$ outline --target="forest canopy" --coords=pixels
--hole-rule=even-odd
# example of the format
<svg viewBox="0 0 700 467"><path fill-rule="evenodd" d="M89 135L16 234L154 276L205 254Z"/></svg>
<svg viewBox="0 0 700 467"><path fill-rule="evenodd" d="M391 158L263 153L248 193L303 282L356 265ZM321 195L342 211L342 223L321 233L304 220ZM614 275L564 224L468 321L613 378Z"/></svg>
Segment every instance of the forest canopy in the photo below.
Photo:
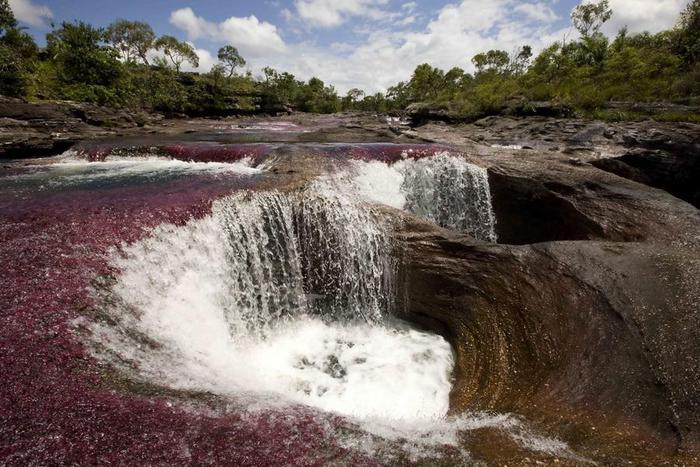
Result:
<svg viewBox="0 0 700 467"><path fill-rule="evenodd" d="M286 72L266 67L258 77L243 71L246 61L233 43L222 47L217 54L219 63L206 73L183 71L185 65L196 70L199 66L197 53L191 45L172 36L157 37L150 25L143 22L118 19L104 29L80 21L59 23L47 34L45 47L39 48L32 37L19 27L7 0L0 0L0 94L32 100L70 100L123 108L142 109L170 114L221 115L265 109L328 113L344 110L376 111L381 112L405 109L414 104L439 106L457 114L478 116L497 113L515 105L525 109L530 102L556 102L584 112L595 112L613 101L697 103L700 95L700 0L692 0L680 16L674 28L657 33L631 33L623 27L613 39L601 33L601 27L613 15L607 0L580 5L574 9L570 20L580 36L575 40L555 42L535 55L531 47L525 43L516 51L489 50L464 59L464 65L473 64L474 73L469 73L459 67L443 70L426 63L418 66L410 78L389 88L386 93L367 94L361 89L352 89L342 96L333 87L314 77L305 82Z"/></svg>

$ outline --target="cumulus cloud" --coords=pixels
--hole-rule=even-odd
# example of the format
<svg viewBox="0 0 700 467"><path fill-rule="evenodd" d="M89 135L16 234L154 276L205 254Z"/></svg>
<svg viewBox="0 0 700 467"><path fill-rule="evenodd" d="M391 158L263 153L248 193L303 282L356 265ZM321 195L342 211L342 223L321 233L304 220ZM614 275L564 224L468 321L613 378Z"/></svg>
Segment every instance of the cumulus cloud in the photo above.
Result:
<svg viewBox="0 0 700 467"><path fill-rule="evenodd" d="M199 59L199 68L193 68L190 64L186 62L182 67L183 71L196 71L201 73L205 73L211 70L214 65L218 62L218 59L209 51L205 49L197 48L192 44Z"/></svg>
<svg viewBox="0 0 700 467"><path fill-rule="evenodd" d="M420 30L407 30L391 27L371 29L363 43L343 44L336 43L331 47L325 48L309 43L288 44L287 53L250 60L254 71L265 65L289 71L304 79L316 76L335 86L342 93L353 87L359 87L371 92L382 91L401 80L408 79L418 64L427 63L446 69L456 66L472 71L471 56L495 47L512 52L527 43L536 51L562 38L568 29L554 29L551 24L551 15L544 9L542 14L533 13L525 17L515 9L521 2L513 0L463 0L459 3L446 5Z"/></svg>
<svg viewBox="0 0 700 467"><path fill-rule="evenodd" d="M365 28L361 42L320 45L313 42L284 42L273 24L258 21L255 17L228 19L218 24L197 17L189 7L172 13L171 22L188 33L190 40L202 39L232 43L238 47L256 74L266 65L289 72L304 80L317 76L343 93L356 86L370 92L383 91L399 81L408 79L417 65L427 63L446 69L457 66L471 72L474 68L470 60L475 54L495 48L512 52L526 44L532 46L535 53L572 32L566 18L559 18L553 10L554 0L456 0L438 10L426 24L422 21L411 24L412 19L401 22L417 13L415 2L405 2L393 12L383 11L385 0L350 0L341 2L328 0L297 0L294 10L289 11L286 16L294 16L295 21L307 21L316 26L330 26L346 21L352 16L377 19ZM655 31L671 26L688 0L610 0L616 14L607 29L613 31L627 23L633 31L647 29ZM303 5L312 6L318 7L317 11L300 18Z"/></svg>
<svg viewBox="0 0 700 467"><path fill-rule="evenodd" d="M688 3L688 0L610 0L610 5L613 11L613 16L609 22L604 26L603 31L608 34L615 34L620 28L627 26L631 32L639 32L648 31L654 33L672 27L677 20L680 13Z"/></svg>
<svg viewBox="0 0 700 467"><path fill-rule="evenodd" d="M49 20L53 17L53 14L49 7L45 5L37 5L32 3L31 0L9 0L9 5L18 21L37 27L45 26Z"/></svg>
<svg viewBox="0 0 700 467"><path fill-rule="evenodd" d="M541 2L536 3L523 3L514 7L514 11L523 14L525 18L536 21L549 22L556 21L560 17L553 11L551 7Z"/></svg>
<svg viewBox="0 0 700 467"><path fill-rule="evenodd" d="M211 22L197 16L191 8L182 8L172 12L170 16L170 23L186 32L190 41L202 38L235 45L245 56L256 57L285 51L285 44L278 32L276 26L266 21L261 21L254 15L246 17L231 17L219 23Z"/></svg>
<svg viewBox="0 0 700 467"><path fill-rule="evenodd" d="M295 0L295 7L299 18L309 25L328 28L338 26L353 16L359 16L368 17L377 20L392 15L380 8L387 4L389 0Z"/></svg>

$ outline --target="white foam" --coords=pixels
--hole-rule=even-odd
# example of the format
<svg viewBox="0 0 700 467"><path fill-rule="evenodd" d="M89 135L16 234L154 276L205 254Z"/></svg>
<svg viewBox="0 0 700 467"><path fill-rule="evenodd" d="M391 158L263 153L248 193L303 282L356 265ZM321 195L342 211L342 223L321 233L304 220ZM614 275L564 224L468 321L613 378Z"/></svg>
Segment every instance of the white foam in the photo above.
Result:
<svg viewBox="0 0 700 467"><path fill-rule="evenodd" d="M462 158L442 153L431 157L418 159L404 158L391 165L377 161L354 161L349 184L366 200L383 204L410 212L433 222L443 227L466 232L478 239L494 242L498 239L495 230L496 219L493 210L487 173L485 169L469 163Z"/></svg>
<svg viewBox="0 0 700 467"><path fill-rule="evenodd" d="M524 149L522 145L509 145L493 144L489 147L499 149L520 150Z"/></svg>
<svg viewBox="0 0 700 467"><path fill-rule="evenodd" d="M338 294L349 311L324 308L325 319L307 314L313 310L303 296L300 251L293 232L291 203L279 194L259 194L252 197L237 196L215 203L214 215L177 227L167 225L156 228L150 237L115 254L113 264L122 272L109 292L113 306L107 310L119 324L93 323L97 344L110 352L99 353L104 358L120 357L111 363L130 362L125 368L138 367L138 377L174 388L212 392L227 395L252 391L277 394L287 400L354 417L388 420L433 420L446 416L451 385L449 377L453 365L451 348L442 337L391 324L382 318L376 295L386 294L381 285L382 271L364 267L373 263L370 257L357 262L359 270L348 264L345 269L356 275L357 292L352 292L352 284L342 283ZM368 236L340 237L330 229L331 241L326 256L345 251L341 246L349 242L361 247L371 243ZM316 218L318 209L339 209L331 200L303 212L322 226L327 217ZM319 277L327 288L329 276ZM364 231L368 228L355 225L355 230ZM344 262L344 254L332 262ZM342 230L351 230L345 221ZM346 205L343 212L353 212Z"/></svg>
<svg viewBox="0 0 700 467"><path fill-rule="evenodd" d="M76 156L74 152L69 151L50 164L33 165L31 172L5 177L11 181L22 182L42 182L45 187L68 186L87 183L132 178L162 178L192 174L230 174L251 175L261 173L262 169L254 167L252 159L248 158L232 163L204 162L191 162L159 157L120 157L110 156L105 161L91 162Z"/></svg>
<svg viewBox="0 0 700 467"><path fill-rule="evenodd" d="M216 202L211 215L180 226L163 225L153 230L148 238L113 252L112 265L120 271L114 282L94 289L109 319L79 323L89 329L94 355L136 379L175 389L215 393L242 404L239 410L257 412L273 407L294 415L299 404L344 416L348 428L332 433L343 446L386 460L443 458L446 446L452 447L458 463L466 463L470 455L463 449L463 432L495 427L525 448L557 455L572 455L564 443L529 432L522 421L510 415L472 413L448 417L453 353L448 343L440 336L421 332L376 313L382 311L377 296L391 293L381 285L387 271L382 267L387 248L381 241L382 231L362 205L354 205L342 193L334 192L333 180L325 180L298 198L278 193L241 193ZM317 279L342 299L325 310L347 303L350 314L338 309L323 316L303 293L305 265L299 256L317 248L330 263L340 263L347 277L338 283L326 282L338 272L329 268ZM304 246L296 239L298 231L306 231ZM345 283L354 274L356 285ZM310 222L303 230L298 225ZM324 232L312 232L314 226Z"/></svg>

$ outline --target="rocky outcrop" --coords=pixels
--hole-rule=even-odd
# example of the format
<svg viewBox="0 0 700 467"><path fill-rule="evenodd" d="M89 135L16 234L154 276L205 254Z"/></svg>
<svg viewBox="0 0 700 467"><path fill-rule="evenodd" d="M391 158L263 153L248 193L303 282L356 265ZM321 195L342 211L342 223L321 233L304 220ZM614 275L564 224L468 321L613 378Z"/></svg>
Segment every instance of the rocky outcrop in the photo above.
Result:
<svg viewBox="0 0 700 467"><path fill-rule="evenodd" d="M455 347L457 363L451 410L490 410L521 413L570 444L575 451L602 462L630 461L654 463L653 459L671 459L684 449L697 452L699 435L698 405L700 373L696 358L700 333L691 323L698 319L698 260L685 249L658 249L636 245L592 242L554 243L520 247L478 245L467 239L408 223L401 239L404 245L399 296L404 297L404 317L445 335ZM677 274L680 269L692 274L692 279Z"/></svg>
<svg viewBox="0 0 700 467"><path fill-rule="evenodd" d="M30 103L23 100L0 96L0 158L13 158L36 157L59 154L81 140L113 135L122 130L137 129L159 120L163 117L138 111L133 112L111 109L84 103L55 102Z"/></svg>
<svg viewBox="0 0 700 467"><path fill-rule="evenodd" d="M532 159L490 168L500 241L522 246L485 244L409 217L398 223L400 316L444 335L453 345L458 356L451 410L490 410L523 414L571 445L576 452L603 463L626 461L645 464L670 461L688 462L700 446L700 331L694 324L700 317L700 257L697 253L700 228L700 211L668 195L614 178L589 167L573 168L574 175L557 177L552 167L539 165ZM559 178L555 185L548 178Z"/></svg>
<svg viewBox="0 0 700 467"><path fill-rule="evenodd" d="M623 136L624 145L631 149L620 157L599 159L591 162L594 166L632 180L665 190L677 197L700 208L700 139L700 133L695 126L685 125L678 125L674 132L653 129L639 132L631 132Z"/></svg>
<svg viewBox="0 0 700 467"><path fill-rule="evenodd" d="M417 126L430 122L458 123L475 120L479 116L468 115L452 110L446 106L436 104L420 103L413 103L406 109L406 113L410 120L412 125Z"/></svg>

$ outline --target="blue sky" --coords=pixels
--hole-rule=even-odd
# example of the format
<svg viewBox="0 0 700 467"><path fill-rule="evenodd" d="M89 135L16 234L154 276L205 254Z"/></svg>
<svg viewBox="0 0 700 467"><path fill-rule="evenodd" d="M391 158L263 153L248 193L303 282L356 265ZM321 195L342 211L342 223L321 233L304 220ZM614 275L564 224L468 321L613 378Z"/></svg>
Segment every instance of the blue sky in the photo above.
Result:
<svg viewBox="0 0 700 467"><path fill-rule="evenodd" d="M344 92L355 86L374 93L408 77L417 64L428 62L444 68L459 66L471 71L470 58L477 53L494 47L511 51L526 43L538 50L554 41L575 35L569 25L570 12L581 0L262 0L255 1L217 0L193 1L138 0L10 0L10 4L19 20L41 43L52 22L80 20L104 27L117 18L147 21L158 35L170 34L193 43L200 56L200 71L207 71L215 62L216 49L230 43L237 46L248 62L248 67L255 75L266 65L291 72L304 79L317 76ZM625 24L633 31L657 31L671 26L688 0L610 0L615 15L604 31L610 35Z"/></svg>

